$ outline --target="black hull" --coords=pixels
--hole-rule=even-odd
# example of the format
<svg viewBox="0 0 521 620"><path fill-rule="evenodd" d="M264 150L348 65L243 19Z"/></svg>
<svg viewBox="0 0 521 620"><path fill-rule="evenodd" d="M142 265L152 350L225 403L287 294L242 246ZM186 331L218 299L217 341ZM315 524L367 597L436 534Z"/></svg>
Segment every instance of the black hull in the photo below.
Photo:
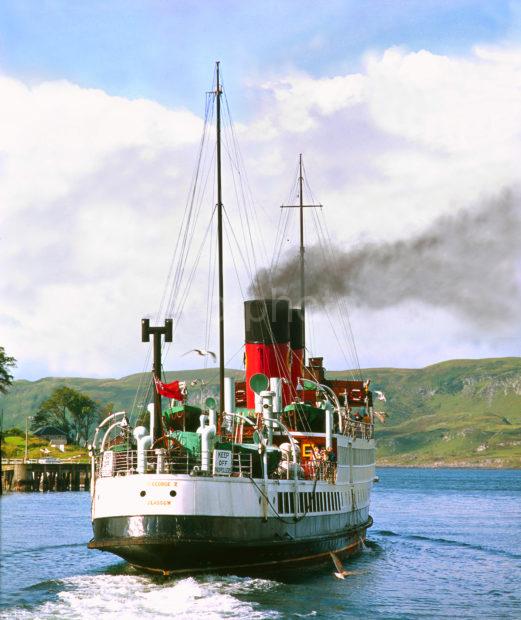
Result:
<svg viewBox="0 0 521 620"><path fill-rule="evenodd" d="M372 525L371 516L363 523L320 536L293 538L289 532L283 537L278 536L267 539L256 536L267 523L261 519L236 519L209 517L144 516L140 517L114 517L94 520L93 526L95 535L88 548L107 551L119 556L133 565L146 570L165 574L176 573L192 573L210 571L249 571L264 572L324 561L332 551L339 555L355 554L362 548L367 528ZM249 538L222 536L214 539L211 535L219 529L227 534L231 531L245 530L250 532Z"/></svg>

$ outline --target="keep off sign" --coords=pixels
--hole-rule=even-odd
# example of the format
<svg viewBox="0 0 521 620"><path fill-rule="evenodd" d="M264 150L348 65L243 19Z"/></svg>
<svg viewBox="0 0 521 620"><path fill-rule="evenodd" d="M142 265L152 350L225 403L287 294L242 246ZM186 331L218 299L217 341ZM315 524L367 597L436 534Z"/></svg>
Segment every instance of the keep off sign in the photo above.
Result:
<svg viewBox="0 0 521 620"><path fill-rule="evenodd" d="M104 451L103 454L101 468L101 477L109 477L113 475L114 469L114 452L110 451Z"/></svg>
<svg viewBox="0 0 521 620"><path fill-rule="evenodd" d="M225 450L213 450L213 475L228 475L232 473L232 452Z"/></svg>

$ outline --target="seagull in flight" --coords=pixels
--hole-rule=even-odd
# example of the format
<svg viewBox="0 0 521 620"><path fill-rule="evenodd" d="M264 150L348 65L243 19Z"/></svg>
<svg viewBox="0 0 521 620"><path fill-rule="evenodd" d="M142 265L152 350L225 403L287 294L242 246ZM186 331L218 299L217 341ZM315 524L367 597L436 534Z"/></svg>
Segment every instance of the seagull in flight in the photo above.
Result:
<svg viewBox="0 0 521 620"><path fill-rule="evenodd" d="M195 348L195 349L190 350L183 354L184 357L190 353L195 353L199 355L204 357L206 356L210 356L215 363L217 358L216 355L213 351L211 351L203 349L199 349Z"/></svg>
<svg viewBox="0 0 521 620"><path fill-rule="evenodd" d="M377 399L382 401L385 402L387 401L386 397L382 391L376 390L375 391L376 396L377 394Z"/></svg>

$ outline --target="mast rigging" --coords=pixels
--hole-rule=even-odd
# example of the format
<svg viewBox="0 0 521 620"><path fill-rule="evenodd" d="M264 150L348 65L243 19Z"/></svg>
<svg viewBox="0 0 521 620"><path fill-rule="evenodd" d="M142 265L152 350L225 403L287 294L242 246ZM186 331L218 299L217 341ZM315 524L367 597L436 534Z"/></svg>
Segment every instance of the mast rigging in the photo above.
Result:
<svg viewBox="0 0 521 620"><path fill-rule="evenodd" d="M322 208L321 204L316 205L310 204L308 205L304 204L303 195L303 168L302 154L299 155L299 205L281 205L281 208L299 208L300 236L299 265L300 275L300 299L302 319L304 324L303 339L303 363L306 364L306 350L305 327L306 323L305 316L305 255L304 232L304 208Z"/></svg>

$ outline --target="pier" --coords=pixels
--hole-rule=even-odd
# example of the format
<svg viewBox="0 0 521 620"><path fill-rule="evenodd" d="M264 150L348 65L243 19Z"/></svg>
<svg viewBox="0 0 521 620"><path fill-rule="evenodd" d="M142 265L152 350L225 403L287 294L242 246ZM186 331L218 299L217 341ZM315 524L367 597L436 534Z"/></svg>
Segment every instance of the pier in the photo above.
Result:
<svg viewBox="0 0 521 620"><path fill-rule="evenodd" d="M25 462L21 460L10 459L2 461L2 491L30 492L73 491L88 491L90 487L91 469L89 463L63 462L44 463L40 462Z"/></svg>

